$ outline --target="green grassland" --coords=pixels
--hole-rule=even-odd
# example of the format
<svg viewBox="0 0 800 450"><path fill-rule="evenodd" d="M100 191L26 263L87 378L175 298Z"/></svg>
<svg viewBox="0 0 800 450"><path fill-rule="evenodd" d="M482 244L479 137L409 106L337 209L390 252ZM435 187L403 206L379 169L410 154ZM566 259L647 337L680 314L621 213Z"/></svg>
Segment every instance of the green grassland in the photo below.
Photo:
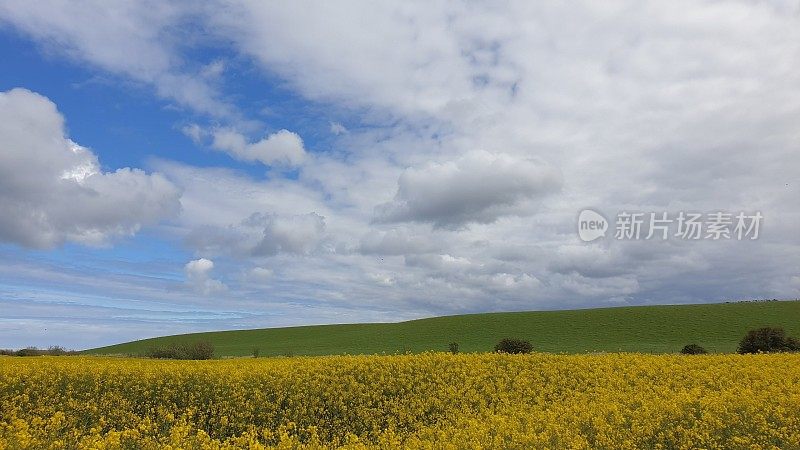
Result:
<svg viewBox="0 0 800 450"><path fill-rule="evenodd" d="M535 351L573 353L607 351L659 353L678 352L686 343L698 343L711 352L734 352L739 341L748 329L764 326L781 326L791 335L800 337L800 300L689 305L622 307L578 310L490 313L438 317L404 322L310 326L197 333L148 339L88 350L87 354L144 354L149 347L202 340L212 342L217 356L249 356L257 347L261 356L296 355L365 354L434 351L447 351L449 342L458 342L461 352L478 352L491 351L495 343L505 337L526 339L533 343Z"/></svg>

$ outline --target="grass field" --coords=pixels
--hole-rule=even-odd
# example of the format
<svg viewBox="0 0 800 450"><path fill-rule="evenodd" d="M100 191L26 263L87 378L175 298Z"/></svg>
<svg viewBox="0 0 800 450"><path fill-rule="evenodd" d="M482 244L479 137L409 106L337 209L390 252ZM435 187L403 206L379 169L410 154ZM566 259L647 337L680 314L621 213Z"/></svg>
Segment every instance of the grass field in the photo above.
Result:
<svg viewBox="0 0 800 450"><path fill-rule="evenodd" d="M531 340L536 351L547 352L580 353L596 351L666 353L677 352L686 343L698 343L712 352L733 352L747 329L763 326L783 326L790 335L800 336L800 301L780 301L668 306L649 306L557 311L494 313L440 317L395 323L312 326L201 333L155 338L88 350L87 354L141 354L153 346L206 339L212 342L217 356L248 356L258 347L261 356L294 355L364 354L435 351L446 351L450 342L458 342L462 352L491 351L495 343L503 337L513 337Z"/></svg>

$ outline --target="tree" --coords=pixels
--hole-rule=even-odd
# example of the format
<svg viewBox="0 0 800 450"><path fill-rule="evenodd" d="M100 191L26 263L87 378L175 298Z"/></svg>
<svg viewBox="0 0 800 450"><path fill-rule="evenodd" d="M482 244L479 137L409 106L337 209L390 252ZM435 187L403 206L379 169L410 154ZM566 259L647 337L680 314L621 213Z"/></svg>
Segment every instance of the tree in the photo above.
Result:
<svg viewBox="0 0 800 450"><path fill-rule="evenodd" d="M494 348L495 352L513 354L526 354L532 352L532 345L529 341L511 338L504 338Z"/></svg>
<svg viewBox="0 0 800 450"><path fill-rule="evenodd" d="M791 352L800 350L800 341L792 337L787 336L783 328L777 327L762 327L762 328L750 330L740 342L737 352L741 354L755 353L784 352Z"/></svg>
<svg viewBox="0 0 800 450"><path fill-rule="evenodd" d="M151 358L166 359L195 360L205 360L213 358L214 348L211 342L203 340L192 343L172 344L165 346L152 347L147 350L146 356Z"/></svg>
<svg viewBox="0 0 800 450"><path fill-rule="evenodd" d="M697 344L688 344L683 347L680 353L689 355L708 354L707 350L701 346Z"/></svg>

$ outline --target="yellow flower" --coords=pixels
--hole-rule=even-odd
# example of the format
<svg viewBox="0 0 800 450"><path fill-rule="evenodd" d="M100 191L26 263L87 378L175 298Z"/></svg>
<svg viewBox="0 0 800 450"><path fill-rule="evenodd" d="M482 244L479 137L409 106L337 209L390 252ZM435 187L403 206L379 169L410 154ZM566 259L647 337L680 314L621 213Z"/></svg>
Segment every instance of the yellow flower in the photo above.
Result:
<svg viewBox="0 0 800 450"><path fill-rule="evenodd" d="M254 359L195 362L86 357L54 358L0 358L0 450L53 448L202 448L217 449L240 448L521 448L612 448L616 449L665 448L750 449L800 448L800 355L720 355L695 357L629 354L558 355L440 354Z"/></svg>

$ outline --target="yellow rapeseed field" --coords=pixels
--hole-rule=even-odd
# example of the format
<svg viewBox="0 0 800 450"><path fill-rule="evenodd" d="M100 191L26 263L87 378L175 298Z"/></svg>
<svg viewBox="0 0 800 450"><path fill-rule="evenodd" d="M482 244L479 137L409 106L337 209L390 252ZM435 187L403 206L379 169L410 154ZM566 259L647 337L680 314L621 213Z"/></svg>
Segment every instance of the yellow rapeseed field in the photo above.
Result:
<svg viewBox="0 0 800 450"><path fill-rule="evenodd" d="M697 356L624 354L554 355L442 354L432 353L418 355L216 360L203 362L83 357L0 357L0 449L123 448L447 448L456 449L501 448L674 449L683 448L738 449L778 448L800 449L800 355L731 355Z"/></svg>

